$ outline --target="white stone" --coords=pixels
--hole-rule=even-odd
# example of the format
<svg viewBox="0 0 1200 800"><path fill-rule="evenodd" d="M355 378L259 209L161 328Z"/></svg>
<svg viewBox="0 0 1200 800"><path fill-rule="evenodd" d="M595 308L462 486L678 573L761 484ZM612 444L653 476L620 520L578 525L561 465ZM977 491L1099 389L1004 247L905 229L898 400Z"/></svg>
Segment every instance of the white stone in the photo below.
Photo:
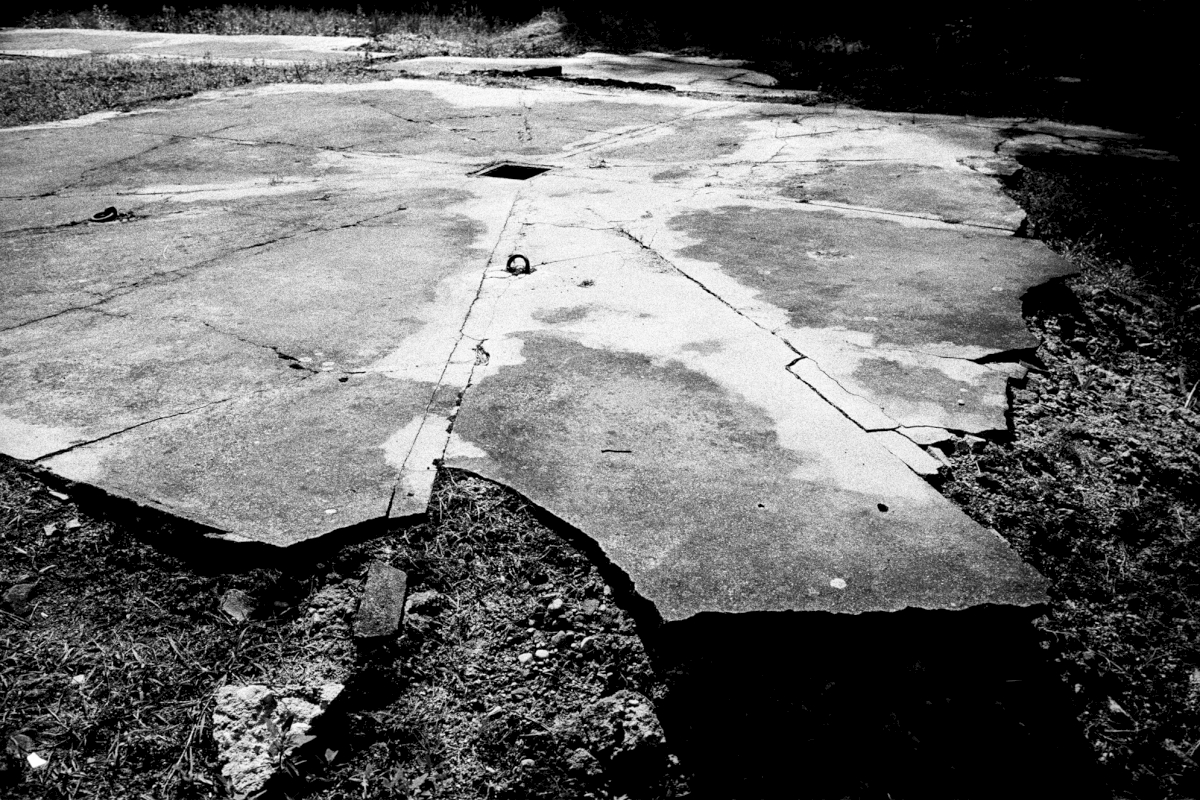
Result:
<svg viewBox="0 0 1200 800"><path fill-rule="evenodd" d="M344 688L342 684L331 683L318 686L301 686L291 685L272 688L263 684L227 685L217 690L213 719L213 732L222 766L222 775L228 779L236 796L247 796L261 789L278 768L279 762L303 742L315 720L320 717Z"/></svg>

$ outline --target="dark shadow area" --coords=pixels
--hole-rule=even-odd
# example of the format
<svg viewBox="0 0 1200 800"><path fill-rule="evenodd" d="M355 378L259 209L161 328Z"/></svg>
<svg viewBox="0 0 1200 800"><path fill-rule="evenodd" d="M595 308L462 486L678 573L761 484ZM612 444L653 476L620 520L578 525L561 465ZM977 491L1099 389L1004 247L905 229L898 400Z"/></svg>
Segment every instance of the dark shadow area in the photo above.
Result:
<svg viewBox="0 0 1200 800"><path fill-rule="evenodd" d="M537 520L585 554L613 588L613 599L632 617L667 695L656 704L671 750L680 757L696 798L882 798L905 799L1111 798L1077 718L1069 687L1063 683L1031 621L1046 609L983 606L961 611L915 610L847 615L813 612L703 615L668 624L591 538L534 505Z"/></svg>
<svg viewBox="0 0 1200 800"><path fill-rule="evenodd" d="M551 167L545 167L508 163L502 163L484 170L478 174L483 177L517 180L526 180L549 171Z"/></svg>
<svg viewBox="0 0 1200 800"><path fill-rule="evenodd" d="M665 626L651 641L656 668L670 677L670 698L659 703L659 713L673 747L696 776L692 789L705 798L988 798L1041 797L1108 798L1069 702L1069 689L1052 675L1030 622L1035 611L980 606L966 611L909 611L852 616L814 613L705 615Z"/></svg>
<svg viewBox="0 0 1200 800"><path fill-rule="evenodd" d="M1188 42L1182 7L1160 2L1141 2L1122 7L1121 13L1086 12L1067 4L1012 0L969 8L943 1L916 6L876 3L848 6L808 6L800 13L772 14L770 9L718 14L684 13L675 3L618 1L595 4L570 3L563 6L575 36L590 47L625 52L660 50L748 59L753 67L777 77L783 87L820 90L824 100L881 110L993 116L1039 117L1105 126L1150 135L1169 148L1191 145L1196 129L1195 107L1178 96L1178 80L1197 71L1196 51Z"/></svg>
<svg viewBox="0 0 1200 800"><path fill-rule="evenodd" d="M768 6L706 13L663 0L564 0L554 4L567 19L567 36L580 48L625 53L650 50L741 59L779 79L782 87L819 90L822 100L891 111L1044 118L1109 127L1147 135L1167 149L1189 148L1197 131L1196 107L1178 89L1199 66L1184 5L1150 0L1123 5L1119 12L1039 0L1010 0L966 8L944 0L915 6L880 2L808 5L803 8ZM88 0L67 0L36 11L17 7L0 13L0 25L58 26L74 20L89 26L180 33L228 30L230 13L240 5L219 0L162 4L115 2L100 7ZM502 3L497 0L422 0L389 4L302 0L265 7L340 15L336 26L328 20L305 32L376 37L413 23L402 15L421 14L482 21L489 25L522 23L542 12L546 4L529 0ZM296 21L279 21L255 32L297 33Z"/></svg>
<svg viewBox="0 0 1200 800"><path fill-rule="evenodd" d="M1023 168L1006 180L1006 190L1027 213L1027 236L1041 240L1060 252L1079 259L1082 265L1104 278L1097 300L1129 313L1150 314L1160 321L1153 352L1180 366L1193 382L1200 374L1200 271L1195 259L1200 239L1192 190L1197 171L1192 161L1155 160L1113 153L1098 155L1031 153L1018 157ZM1069 342L1095 335L1094 326L1065 282L1033 291L1025 299L1024 315L1059 319L1063 338ZM1115 351L1146 351L1146 340L1126 331L1111 314Z"/></svg>

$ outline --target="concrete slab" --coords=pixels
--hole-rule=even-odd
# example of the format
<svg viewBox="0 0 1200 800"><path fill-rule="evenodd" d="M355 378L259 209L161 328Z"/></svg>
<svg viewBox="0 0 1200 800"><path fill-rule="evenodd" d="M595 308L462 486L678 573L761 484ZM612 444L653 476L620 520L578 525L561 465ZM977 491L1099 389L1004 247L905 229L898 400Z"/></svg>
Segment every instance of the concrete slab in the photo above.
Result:
<svg viewBox="0 0 1200 800"><path fill-rule="evenodd" d="M773 89L778 81L766 74L747 69L743 61L697 57L679 57L650 52L628 55L589 52L574 57L480 59L458 56L438 56L394 61L381 65L380 70L422 77L484 73L510 73L518 75L557 76L573 80L618 84L652 89L759 98L776 97L793 97L808 93Z"/></svg>
<svg viewBox="0 0 1200 800"><path fill-rule="evenodd" d="M817 609L846 612L1040 602L1044 583L1003 542L965 517L921 478L937 470L921 445L1002 426L1011 365L992 361L1032 343L1020 317L1020 294L1068 268L1041 245L1011 235L1020 217L995 180L1009 162L995 153L1022 136L1020 124L792 107L555 84L514 89L407 80L351 85L294 85L204 94L152 110L0 132L0 174L5 177L0 352L0 452L210 526L216 535L284 546L374 520L422 513L438 463L469 470L508 484L591 537L668 620L710 611ZM529 181L484 177L500 161L547 168ZM514 276L504 266L516 252L528 257L533 272ZM116 223L86 221L110 204L122 214Z"/></svg>

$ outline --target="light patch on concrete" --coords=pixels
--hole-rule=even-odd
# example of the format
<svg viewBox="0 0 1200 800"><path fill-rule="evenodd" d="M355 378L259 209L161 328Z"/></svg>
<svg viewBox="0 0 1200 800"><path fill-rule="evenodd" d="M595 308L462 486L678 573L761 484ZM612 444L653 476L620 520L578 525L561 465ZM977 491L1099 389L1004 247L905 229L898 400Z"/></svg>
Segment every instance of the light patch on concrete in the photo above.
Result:
<svg viewBox="0 0 1200 800"><path fill-rule="evenodd" d="M802 470L796 478L827 481L866 492L904 492L911 498L929 499L925 488L899 478L894 467L863 468L878 452L870 441L853 438L854 426L806 386L787 373L786 366L797 357L782 341L764 332L677 273L664 267L618 233L580 231L567 248L589 239L599 251L621 248L617 253L592 259L558 260L559 236L553 227L530 224L523 229L524 243L555 262L528 276L487 278L484 291L504 299L491 306L477 305L487 325L475 328L475 311L467 327L474 337L486 340L489 362L475 373L479 382L503 369L523 364L522 347L526 332L553 330L564 332L587 348L643 354L657 364L677 362L702 374L771 415L781 446L814 456L810 475ZM585 302L592 311L587 316L554 325L542 321L554 310ZM691 346L696 339L722 344L701 353ZM582 288L573 280L575 273L588 275L594 284ZM831 460L831 452L845 455Z"/></svg>
<svg viewBox="0 0 1200 800"><path fill-rule="evenodd" d="M403 469L425 420L424 415L413 416L410 422L395 431L382 445L386 462L398 471Z"/></svg>
<svg viewBox="0 0 1200 800"><path fill-rule="evenodd" d="M43 461L43 465L60 476L76 482L94 484L102 480L104 473L103 465L106 454L112 450L114 445L104 442L99 442L87 447L73 449Z"/></svg>
<svg viewBox="0 0 1200 800"><path fill-rule="evenodd" d="M451 433L445 451L446 458L480 459L489 457L488 453L473 443L454 433Z"/></svg>
<svg viewBox="0 0 1200 800"><path fill-rule="evenodd" d="M77 429L57 427L27 422L0 413L0 451L14 458L25 460L34 460L48 453L65 449L85 440L83 433Z"/></svg>
<svg viewBox="0 0 1200 800"><path fill-rule="evenodd" d="M948 431L942 428L917 426L919 427L900 427L896 431L918 445L925 446L936 445L949 440L953 437Z"/></svg>

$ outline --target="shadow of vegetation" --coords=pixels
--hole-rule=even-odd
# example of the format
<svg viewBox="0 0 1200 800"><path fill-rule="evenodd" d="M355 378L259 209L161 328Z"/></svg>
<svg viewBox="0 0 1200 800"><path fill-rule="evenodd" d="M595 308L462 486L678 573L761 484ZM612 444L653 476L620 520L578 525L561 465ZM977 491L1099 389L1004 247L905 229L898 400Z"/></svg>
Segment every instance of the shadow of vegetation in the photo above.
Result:
<svg viewBox="0 0 1200 800"><path fill-rule="evenodd" d="M1167 359L1185 371L1184 383L1200 377L1200 286L1200 268L1195 258L1200 238L1195 222L1195 202L1191 195L1197 171L1193 161L1156 160L1109 151L1099 155L1028 152L1018 158L1023 168L1006 180L1006 190L1027 212L1026 235L1043 241L1060 252L1076 255L1085 269L1108 273L1111 285L1102 299L1132 312L1154 314L1162 324L1159 339ZM1123 335L1118 326L1114 343L1117 350L1137 351L1140 345L1136 337ZM1057 309L1058 314L1069 313L1083 328L1089 324L1076 299L1070 299L1071 309ZM1045 313L1048 309L1026 308L1026 314ZM1064 330L1073 331L1077 325L1072 321Z"/></svg>
<svg viewBox="0 0 1200 800"><path fill-rule="evenodd" d="M657 705L670 742L696 776L692 786L701 797L916 798L1109 797L1070 706L1067 688L1051 674L1030 622L1035 611L985 606L963 611L907 611L853 616L818 613L704 615L664 626L650 642L657 669L670 678L670 697Z"/></svg>
<svg viewBox="0 0 1200 800"><path fill-rule="evenodd" d="M564 7L574 37L592 48L628 52L663 49L749 60L750 66L776 76L784 87L821 90L824 100L880 110L994 116L1038 117L1105 126L1153 136L1169 150L1191 145L1197 128L1194 104L1182 102L1176 88L1178 77L1196 72L1197 58L1180 11L1167 4L1144 2L1122 7L1121 13L1079 15L1064 4L1013 0L965 9L959 4L936 2L915 7L899 4L870 3L847 6L806 6L800 14L774 15L767 8L748 9L745 13L683 14L674 3L617 0L600 4L567 3Z"/></svg>

